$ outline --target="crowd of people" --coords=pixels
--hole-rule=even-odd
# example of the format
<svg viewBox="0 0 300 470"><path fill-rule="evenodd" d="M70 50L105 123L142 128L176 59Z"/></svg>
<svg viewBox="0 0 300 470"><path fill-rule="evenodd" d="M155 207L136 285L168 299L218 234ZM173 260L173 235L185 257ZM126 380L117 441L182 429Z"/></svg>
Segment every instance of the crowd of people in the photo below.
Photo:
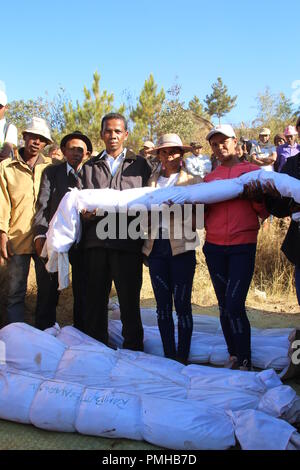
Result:
<svg viewBox="0 0 300 470"><path fill-rule="evenodd" d="M138 155L126 147L128 131L126 118L118 113L110 113L104 116L99 130L106 149L93 157L93 147L89 137L76 130L64 136L58 146L52 140L50 128L44 119L33 116L30 124L22 132L24 144L18 149L16 126L6 121L7 96L0 91L0 261L7 266L8 285L6 323L24 322L24 306L30 262L34 260L37 288L35 326L42 330L54 325L59 296L57 275L48 273L45 267L44 247L49 224L62 198L71 188L84 189L100 189L109 188L121 190L149 186L159 188L230 179L260 169L285 173L300 179L300 145L296 142L300 134L300 117L294 127L290 125L280 134L274 135L274 145L270 142L271 132L266 127L260 130L258 141L238 140L232 126L226 124L215 126L206 137L212 151L212 156L202 155L202 142L193 142L185 146L177 134L164 134L154 143L146 140ZM180 224L190 224L195 235L193 246L183 236L178 239L174 233L175 219L168 228L161 217L155 227L149 223L147 240L116 237L100 239L96 228L103 217L86 210L81 211L82 235L80 242L73 245L69 253L72 275L74 327L108 345L108 303L113 281L119 299L124 349L143 351L143 328L140 312L140 295L142 284L143 261L148 265L157 307L158 324L166 357L188 364L193 326L191 296L196 263L195 248L199 243L193 208L189 222L182 216ZM251 371L250 324L246 314L245 303L254 269L257 237L261 222L271 214L281 217L292 216L291 225L283 246L284 252L294 265L297 293L300 304L300 278L299 233L300 206L288 198L281 198L272 185L257 184L247 184L241 197L232 200L206 205L205 210L205 241L203 250L218 302L221 324L229 355L227 367ZM173 316L173 302L178 319L178 343L176 346ZM122 213L117 215L117 226L122 224ZM47 158L43 155L46 145L49 151Z"/></svg>

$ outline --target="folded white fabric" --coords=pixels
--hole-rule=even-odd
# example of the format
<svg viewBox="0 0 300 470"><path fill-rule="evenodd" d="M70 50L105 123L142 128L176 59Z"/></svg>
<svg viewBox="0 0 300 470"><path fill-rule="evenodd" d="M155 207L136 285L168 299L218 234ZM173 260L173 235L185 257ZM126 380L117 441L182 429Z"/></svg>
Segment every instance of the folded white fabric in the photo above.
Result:
<svg viewBox="0 0 300 470"><path fill-rule="evenodd" d="M219 318L202 315L193 315L193 322L194 326L190 351L189 361L193 363L210 363L216 365L224 365L229 358L228 352L221 327ZM289 335L293 330L292 328L272 329L265 329L251 328L251 340L252 362L254 366L262 369L273 368L277 370L283 370L289 363L288 351L290 346ZM144 331L144 351L149 354L160 356L164 356L163 348L161 338L157 324L157 317L155 309L141 309L141 315ZM113 318L109 320L109 333L110 343L113 348L122 348L123 341L122 332L122 325L120 319L120 312L114 311ZM177 325L177 315L173 312L173 318L175 326Z"/></svg>
<svg viewBox="0 0 300 470"><path fill-rule="evenodd" d="M143 207L149 210L153 207L171 201L175 204L192 203L203 203L208 204L236 198L242 193L244 184L258 180L263 183L270 180L282 196L292 197L295 201L300 203L300 181L285 174L258 170L253 172L249 172L237 178L226 180L219 180L211 182L185 186L176 186L156 189L148 187L131 189L120 191L112 189L78 190L74 189L65 195L50 223L44 253L48 258L47 268L49 272L59 272L59 289L63 289L69 285L68 274L67 257L61 253L67 253L74 242L79 241L81 232L80 219L80 210L85 209L92 211L118 211L137 210Z"/></svg>
<svg viewBox="0 0 300 470"><path fill-rule="evenodd" d="M144 439L154 444L172 449L225 449L235 444L235 434L243 449L273 449L300 448L300 439L294 428L278 417L285 418L288 409L297 412L298 405L294 391L289 387L283 387L275 372L270 370L259 373L225 370L193 365L186 367L174 361L138 352L110 349L71 327L50 329L49 334L21 324L11 324L0 330L0 340L5 342L7 352L6 365L0 366L0 418L26 423L31 423L40 428L65 432L79 432L92 435L114 438Z"/></svg>

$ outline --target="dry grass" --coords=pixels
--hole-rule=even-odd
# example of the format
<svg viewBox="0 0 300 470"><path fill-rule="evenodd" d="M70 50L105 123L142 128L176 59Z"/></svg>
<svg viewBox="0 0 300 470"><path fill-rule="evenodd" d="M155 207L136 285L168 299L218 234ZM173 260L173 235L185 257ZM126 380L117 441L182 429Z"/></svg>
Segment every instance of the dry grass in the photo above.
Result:
<svg viewBox="0 0 300 470"><path fill-rule="evenodd" d="M255 272L248 296L247 306L262 311L278 313L299 313L300 311L296 298L294 284L293 267L286 259L279 249L285 235L288 224L276 219L272 223L268 221L264 223L259 235ZM216 299L202 251L200 249L197 253L197 264L192 296L192 301L195 306L211 308L217 304ZM72 293L70 287L61 294L58 310L58 316L60 323L67 324L72 322ZM33 317L36 293L35 279L33 270L31 266L28 284L28 293L26 301L27 309L26 319L29 323L33 323ZM141 297L143 306L155 305L148 269L144 267L144 279ZM6 269L0 267L0 324L4 322L4 306L6 287ZM111 295L116 295L114 290ZM216 312L215 307L211 311Z"/></svg>

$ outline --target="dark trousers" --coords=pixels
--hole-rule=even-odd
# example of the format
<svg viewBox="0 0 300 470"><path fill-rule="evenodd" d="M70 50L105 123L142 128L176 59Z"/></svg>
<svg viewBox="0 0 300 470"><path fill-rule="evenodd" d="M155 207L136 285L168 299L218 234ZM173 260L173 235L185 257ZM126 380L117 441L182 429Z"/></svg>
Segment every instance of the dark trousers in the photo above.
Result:
<svg viewBox="0 0 300 470"><path fill-rule="evenodd" d="M211 244L206 242L203 248L208 268L218 301L220 312L220 319L229 354L238 358L238 362L240 366L251 366L251 337L250 324L246 314L245 303L254 270L255 262L256 244L244 244L227 246Z"/></svg>
<svg viewBox="0 0 300 470"><path fill-rule="evenodd" d="M191 301L192 287L196 264L195 251L188 251L184 253L172 256L171 246L169 240L159 239L154 242L153 248L148 259L152 285L157 305L157 311L158 325L162 340L165 356L169 358L183 360L185 363L188 359L190 348L193 327L193 323ZM173 298L178 321L178 347L176 352L174 325L172 314L173 306Z"/></svg>
<svg viewBox="0 0 300 470"><path fill-rule="evenodd" d="M300 268L299 266L295 266L294 277L295 275L295 283L296 293L299 306L300 304Z"/></svg>
<svg viewBox="0 0 300 470"><path fill-rule="evenodd" d="M39 319L44 316L46 311L51 318L55 313L56 305L54 306L51 301L52 291L52 286L50 274L46 270L44 264L37 255L24 254L22 255L15 255L10 258L7 265L8 273L8 285L7 308L7 323L20 322L24 322L25 314L25 297L27 289L27 282L29 271L31 258L34 260L37 286L37 299L35 315L36 322L39 322ZM48 326L53 326L53 322L52 324Z"/></svg>
<svg viewBox="0 0 300 470"><path fill-rule="evenodd" d="M86 281L84 251L81 249L76 247L72 247L69 252L69 258L72 268L72 280L73 302L73 323L74 327L84 332L84 320L86 296ZM40 329L44 330L54 325L56 321L56 309L58 302L60 293L58 290L58 277L57 273L50 273L50 279L49 292L47 305L36 317L36 322L35 326Z"/></svg>
<svg viewBox="0 0 300 470"><path fill-rule="evenodd" d="M100 247L86 249L86 256L87 288L87 306L85 318L85 333L102 342L108 345L108 308L107 308L112 281L114 281L119 301L122 325L122 333L124 340L123 347L127 349L143 351L143 330L140 313L140 292L142 285L142 257L141 253L130 252Z"/></svg>

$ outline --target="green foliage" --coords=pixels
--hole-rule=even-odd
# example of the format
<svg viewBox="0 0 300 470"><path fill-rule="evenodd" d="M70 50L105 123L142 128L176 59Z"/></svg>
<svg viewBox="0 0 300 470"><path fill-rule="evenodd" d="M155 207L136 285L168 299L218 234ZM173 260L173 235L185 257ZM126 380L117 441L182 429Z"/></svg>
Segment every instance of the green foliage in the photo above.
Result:
<svg viewBox="0 0 300 470"><path fill-rule="evenodd" d="M285 127L290 124L294 124L294 113L291 101L286 97L284 93L280 92L277 94L272 94L269 87L266 87L263 93L259 93L256 98L258 111L257 118L251 123L255 128L260 127L267 127L271 129L272 134L282 133Z"/></svg>
<svg viewBox="0 0 300 470"><path fill-rule="evenodd" d="M179 85L175 84L168 92L170 98L165 101L160 116L157 130L158 136L167 133L177 133L183 141L188 142L192 139L196 129L191 110L184 109L184 103L180 101L180 91L181 89Z"/></svg>
<svg viewBox="0 0 300 470"><path fill-rule="evenodd" d="M9 107L6 113L7 120L15 124L18 130L19 138L22 138L22 132L27 126L31 120L33 116L41 117L49 121L50 117L50 113L47 101L43 98L40 97L35 100L31 99L27 101L22 100L18 100L10 102Z"/></svg>
<svg viewBox="0 0 300 470"><path fill-rule="evenodd" d="M209 115L204 109L203 104L201 103L199 98L195 95L194 96L189 102L188 106L190 110L198 116L202 117L205 119L209 120L210 116Z"/></svg>
<svg viewBox="0 0 300 470"><path fill-rule="evenodd" d="M131 110L130 117L134 124L131 140L135 142L135 146L141 147L143 140L149 140L153 141L156 135L156 131L159 118L165 98L165 93L163 87L158 93L157 89L158 87L152 74L150 74L149 78L145 81L144 86L140 94L136 107Z"/></svg>
<svg viewBox="0 0 300 470"><path fill-rule="evenodd" d="M100 135L101 123L102 117L107 113L115 111L124 114L125 110L125 106L123 105L118 109L114 109L114 95L107 92L106 90L100 91L100 76L96 71L93 75L92 91L88 90L84 85L84 100L82 104L77 101L75 106L71 101L64 104L63 109L64 118L65 122L63 130L65 134L75 130L79 130L88 135L92 142L95 150L100 150L103 146Z"/></svg>
<svg viewBox="0 0 300 470"><path fill-rule="evenodd" d="M227 86L223 84L221 77L217 77L217 82L212 85L213 92L209 95L206 95L205 101L206 105L205 111L211 116L217 116L220 124L221 117L222 117L229 112L236 106L235 101L236 103L237 96L232 97L228 94L228 90Z"/></svg>

